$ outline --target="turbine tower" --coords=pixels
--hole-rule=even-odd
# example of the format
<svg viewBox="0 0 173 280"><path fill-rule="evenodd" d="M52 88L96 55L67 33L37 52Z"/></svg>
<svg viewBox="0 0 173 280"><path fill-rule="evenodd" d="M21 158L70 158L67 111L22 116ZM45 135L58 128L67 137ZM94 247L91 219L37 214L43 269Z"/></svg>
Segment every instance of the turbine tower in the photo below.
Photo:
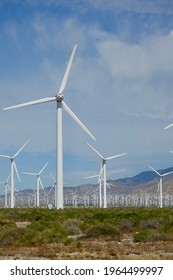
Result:
<svg viewBox="0 0 173 280"><path fill-rule="evenodd" d="M5 186L5 208L9 207L8 206L8 200L7 202L8 198L8 188L10 188L8 184L8 183L10 176L10 174L7 179L3 182L0 182L0 184L4 184Z"/></svg>
<svg viewBox="0 0 173 280"><path fill-rule="evenodd" d="M162 192L163 194L162 189L162 177L163 177L172 173L173 173L173 171L168 172L163 174L161 174L152 167L149 165L147 166L156 173L160 178L159 186L160 192L160 201L159 205L160 203L160 208L164 207L163 206L162 199Z"/></svg>
<svg viewBox="0 0 173 280"><path fill-rule="evenodd" d="M35 176L36 176L36 185L37 195L36 193L37 198L36 202L36 206L39 207L39 194L40 184L43 189L44 189L40 176L41 174L48 164L47 162L42 169L37 173L21 172L24 174Z"/></svg>
<svg viewBox="0 0 173 280"><path fill-rule="evenodd" d="M55 101L57 105L57 117L56 115L57 123L57 134L56 139L57 137L56 159L57 163L56 164L56 183L57 181L56 188L56 208L58 209L63 208L63 157L62 128L62 107L74 120L91 138L95 140L95 138L79 119L71 110L64 101L64 98L63 93L65 89L67 81L70 71L73 60L77 46L76 44L74 47L65 72L60 88L58 92L55 96L51 97L44 98L37 100L17 105L4 108L4 110L14 109L17 108L44 103Z"/></svg>
<svg viewBox="0 0 173 280"><path fill-rule="evenodd" d="M106 162L107 160L111 160L111 159L119 157L127 154L128 153L124 153L116 155L110 157L106 157L106 158L102 156L99 152L88 143L87 143L90 147L102 160L101 168L100 173L100 178L102 177L101 175L103 172L103 194L104 198L103 207L106 208L107 206L106 190L107 181L106 180Z"/></svg>
<svg viewBox="0 0 173 280"><path fill-rule="evenodd" d="M12 156L4 155L0 155L0 157L6 158L10 159L11 163L11 176L10 174L11 180L11 204L10 208L14 208L14 169L18 178L19 182L21 182L19 174L17 168L15 161L16 158L26 145L29 141L28 139L23 146L15 153L16 154Z"/></svg>

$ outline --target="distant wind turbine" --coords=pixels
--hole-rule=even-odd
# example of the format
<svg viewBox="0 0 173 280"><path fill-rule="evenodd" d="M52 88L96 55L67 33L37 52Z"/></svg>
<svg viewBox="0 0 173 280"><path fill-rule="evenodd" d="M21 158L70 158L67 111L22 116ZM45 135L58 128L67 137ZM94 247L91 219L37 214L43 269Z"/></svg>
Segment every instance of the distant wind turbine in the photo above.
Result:
<svg viewBox="0 0 173 280"><path fill-rule="evenodd" d="M58 209L63 208L63 158L62 127L62 107L74 120L91 138L95 140L95 138L79 119L71 110L64 101L63 99L64 99L63 93L65 89L68 78L73 60L77 46L76 44L74 47L65 72L60 88L58 92L55 96L51 97L44 98L37 100L17 105L4 108L4 110L14 109L17 108L44 103L55 101L57 105L57 147L56 162L57 160L56 169L56 183L57 181L56 188L56 208Z"/></svg>
<svg viewBox="0 0 173 280"><path fill-rule="evenodd" d="M101 171L100 173L96 175L94 175L88 176L83 178L87 179L94 178L98 178L99 190L99 206L102 207L102 184Z"/></svg>
<svg viewBox="0 0 173 280"><path fill-rule="evenodd" d="M28 139L23 146L17 151L15 155L11 156L5 155L0 155L0 157L7 158L11 160L11 176L10 174L11 180L11 187L10 185L11 189L11 208L14 208L14 169L18 178L19 182L21 182L21 181L17 168L15 161L16 158L26 145L29 141Z"/></svg>
<svg viewBox="0 0 173 280"><path fill-rule="evenodd" d="M7 202L8 194L8 187L10 190L10 187L8 183L8 182L10 178L10 173L8 177L4 182L0 182L0 184L4 184L5 186L5 208L9 207L8 206L8 200Z"/></svg>
<svg viewBox="0 0 173 280"><path fill-rule="evenodd" d="M100 178L103 171L103 178L104 194L104 201L103 205L104 203L103 207L106 208L107 206L107 200L106 195L107 197L106 190L106 184L107 186L106 177L106 162L107 160L111 160L111 159L119 157L127 154L128 153L124 153L116 155L109 157L104 157L94 148L88 143L87 143L90 147L102 160L102 161L100 172L100 176L99 174Z"/></svg>
<svg viewBox="0 0 173 280"><path fill-rule="evenodd" d="M149 165L147 166L156 173L160 178L159 186L160 192L160 208L164 207L163 206L162 199L162 177L166 176L172 173L173 173L173 171L168 172L163 174L160 174L159 172Z"/></svg>
<svg viewBox="0 0 173 280"><path fill-rule="evenodd" d="M104 185L104 178L102 177L102 173L103 169L101 164L101 168L99 174L95 175L87 176L83 178L85 179L98 178L99 190L99 205L101 209L102 206L102 182ZM106 181L106 185L109 189L111 186L115 187L115 185L111 184ZM109 174L111 174L110 172Z"/></svg>
<svg viewBox="0 0 173 280"><path fill-rule="evenodd" d="M36 206L39 207L39 194L40 184L43 189L44 189L40 176L41 174L48 164L47 162L42 169L37 173L23 172L21 173L29 175L36 176L36 185L37 195Z"/></svg>

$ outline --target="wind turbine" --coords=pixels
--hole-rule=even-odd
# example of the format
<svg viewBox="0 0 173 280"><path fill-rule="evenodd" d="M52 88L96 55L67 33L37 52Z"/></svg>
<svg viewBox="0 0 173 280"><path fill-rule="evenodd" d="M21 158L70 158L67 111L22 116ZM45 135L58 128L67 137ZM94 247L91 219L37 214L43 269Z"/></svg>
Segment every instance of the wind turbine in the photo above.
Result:
<svg viewBox="0 0 173 280"><path fill-rule="evenodd" d="M104 183L104 178L102 177L102 173L103 169L101 164L101 168L99 174L95 175L93 175L85 177L83 178L85 179L98 178L99 190L99 206L101 209L102 205L102 183ZM114 185L113 185L109 183L108 184L106 180L106 185L109 189L111 186L116 186Z"/></svg>
<svg viewBox="0 0 173 280"><path fill-rule="evenodd" d="M103 207L106 208L107 206L106 190L106 184L107 186L106 177L106 162L107 160L111 160L111 159L119 157L124 155L128 153L124 153L116 155L109 157L104 157L94 148L88 143L87 143L90 147L102 160L102 162L100 172L100 178L102 177L101 175L103 172L103 184L104 188L103 192L104 194L104 198Z"/></svg>
<svg viewBox="0 0 173 280"><path fill-rule="evenodd" d="M99 206L102 207L102 183L101 172L97 175L93 175L85 177L84 178L84 179L97 178L98 178L99 190Z"/></svg>
<svg viewBox="0 0 173 280"><path fill-rule="evenodd" d="M10 188L8 184L9 179L10 177L10 173L8 177L4 182L0 182L0 184L4 184L5 186L5 208L9 207L8 206L7 200L8 196L8 188Z"/></svg>
<svg viewBox="0 0 173 280"><path fill-rule="evenodd" d="M95 140L95 138L79 119L71 110L64 101L64 98L63 93L65 89L67 81L70 71L73 60L77 46L76 44L74 47L65 72L60 88L58 92L55 96L51 97L44 98L37 100L17 105L4 108L4 110L6 110L18 108L33 105L55 101L57 105L57 117L56 115L57 123L57 134L56 139L57 137L56 160L57 161L56 168L56 183L57 181L56 189L57 187L56 194L56 208L58 209L63 208L63 161L62 130L62 107L74 120L91 138Z"/></svg>
<svg viewBox="0 0 173 280"><path fill-rule="evenodd" d="M164 207L163 206L162 201L162 177L163 177L172 173L173 173L173 171L168 172L163 174L161 174L152 167L149 165L147 166L156 173L160 178L159 186L160 192L160 208Z"/></svg>
<svg viewBox="0 0 173 280"><path fill-rule="evenodd" d="M29 141L28 139L23 146L15 153L16 154L12 156L4 155L0 155L0 157L7 158L11 160L11 176L10 174L11 180L11 187L10 185L11 189L11 208L14 208L14 169L18 178L19 182L21 182L21 181L17 168L15 161L16 158L26 145Z"/></svg>
<svg viewBox="0 0 173 280"><path fill-rule="evenodd" d="M36 206L39 207L39 194L40 184L43 189L44 189L40 176L41 174L48 164L47 162L43 167L38 173L22 172L24 174L35 176L36 176L36 183L37 197Z"/></svg>

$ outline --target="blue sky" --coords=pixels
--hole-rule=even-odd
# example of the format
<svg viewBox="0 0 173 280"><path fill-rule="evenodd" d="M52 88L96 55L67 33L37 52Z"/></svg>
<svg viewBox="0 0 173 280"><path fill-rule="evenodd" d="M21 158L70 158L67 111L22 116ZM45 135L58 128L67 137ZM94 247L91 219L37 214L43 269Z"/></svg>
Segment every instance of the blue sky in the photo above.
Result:
<svg viewBox="0 0 173 280"><path fill-rule="evenodd" d="M55 146L56 124L55 119L56 105L51 103L10 111L2 111L4 107L45 97L54 96L58 90L64 73L65 67L75 43L78 45L64 97L68 105L85 124L95 136L98 141L92 142L64 111L63 116L64 180L67 186L72 186L93 181L85 181L83 177L95 174L99 171L100 160L86 144L87 141L105 156L109 156L125 152L129 154L123 157L111 160L107 164L108 171L116 171L108 177L114 179L131 176L148 169L148 163L157 169L173 166L173 156L169 152L173 147L173 128L165 131L163 127L173 121L173 1L159 0L142 1L134 0L90 0L84 1L48 0L0 0L0 7L0 108L0 154L13 155L27 139L31 140L16 160L22 181L19 185L16 179L16 186L20 189L30 186L35 187L35 179L21 174L22 171L33 172L38 172L46 162L50 162L42 175L43 184L47 186L53 183L49 172L55 173ZM0 158L0 181L5 180L10 171L10 161Z"/></svg>

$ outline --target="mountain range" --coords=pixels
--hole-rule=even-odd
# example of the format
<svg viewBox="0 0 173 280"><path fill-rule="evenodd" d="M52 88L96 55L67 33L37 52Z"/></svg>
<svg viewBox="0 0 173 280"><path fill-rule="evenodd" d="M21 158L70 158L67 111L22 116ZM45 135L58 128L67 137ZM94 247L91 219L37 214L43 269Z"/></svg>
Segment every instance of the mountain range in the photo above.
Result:
<svg viewBox="0 0 173 280"><path fill-rule="evenodd" d="M107 195L124 195L126 196L134 194L135 195L143 194L143 195L147 194L151 197L157 196L159 192L158 191L158 185L160 177L159 175L152 171L144 171L132 177L128 177L116 180L108 180ZM83 201L87 199L91 200L96 193L99 194L99 184L84 184L73 187L64 187L64 200L68 201L68 205L75 204L73 200ZM33 191L33 188L28 187L18 193L16 191L15 195L16 205L26 205L30 204L32 207L36 198L36 190ZM44 189L45 190L40 189L40 203L43 205L48 205L49 203L53 203L55 195L54 188L49 186ZM163 195L170 194L173 198L173 173L162 177L163 181L162 185L163 189ZM165 169L158 171L161 175L173 171L173 166ZM4 204L4 195L0 195L0 206ZM10 192L8 195L10 199Z"/></svg>

